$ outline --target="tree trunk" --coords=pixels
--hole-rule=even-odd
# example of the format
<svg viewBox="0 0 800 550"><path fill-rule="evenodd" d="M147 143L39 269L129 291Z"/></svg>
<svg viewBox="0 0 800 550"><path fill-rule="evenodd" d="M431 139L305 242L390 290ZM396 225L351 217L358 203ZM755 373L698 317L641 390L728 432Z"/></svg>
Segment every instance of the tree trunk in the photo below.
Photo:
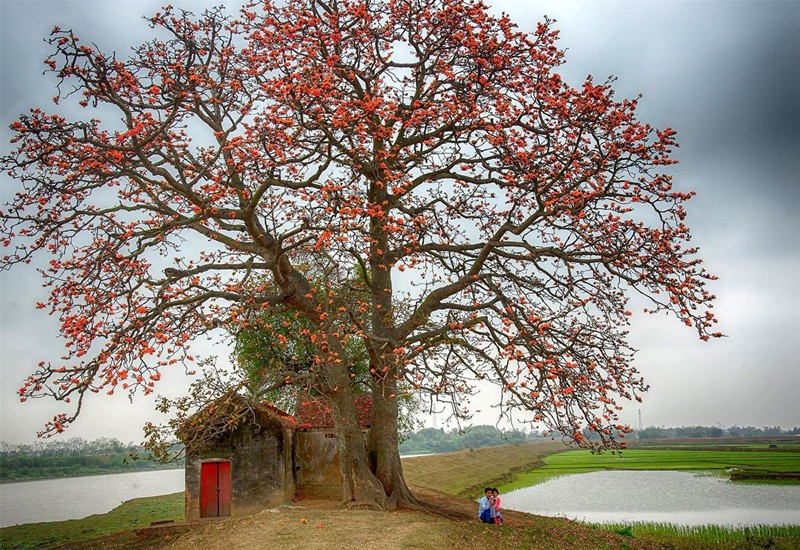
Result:
<svg viewBox="0 0 800 550"><path fill-rule="evenodd" d="M357 414L351 393L348 397L340 395L334 399L332 408L338 447L340 467L342 478L342 502L345 507L363 507L378 510L385 509L385 494L381 484L372 473L370 469L363 434L357 420Z"/></svg>
<svg viewBox="0 0 800 550"><path fill-rule="evenodd" d="M398 419L397 382L392 376L386 379L376 380L372 385L372 426L368 435L367 444L371 469L377 479L382 485L387 498L386 507L393 510L396 506L418 508L419 504L413 496L405 483L398 445Z"/></svg>
<svg viewBox="0 0 800 550"><path fill-rule="evenodd" d="M324 392L331 402L331 409L337 441L342 482L342 504L348 507L363 507L378 510L385 509L385 494L383 488L371 471L362 429L359 424L352 386L348 370L337 364L329 364L325 370L330 386L329 391Z"/></svg>
<svg viewBox="0 0 800 550"><path fill-rule="evenodd" d="M391 248L389 235L383 214L371 215L369 230L370 242L368 283L372 293L371 326L372 333L381 340L368 341L367 346L373 378L372 387L372 424L367 440L371 470L382 485L387 499L387 507L394 510L398 505L406 507L418 507L405 482L399 453L398 440L397 369L395 363L396 359L390 342L394 331L393 292L391 269L392 261L386 255ZM389 195L385 181L392 178L384 168L383 159L388 158L383 140L376 138L373 144L376 166L381 167L370 185L368 195L370 201L377 205L388 205Z"/></svg>

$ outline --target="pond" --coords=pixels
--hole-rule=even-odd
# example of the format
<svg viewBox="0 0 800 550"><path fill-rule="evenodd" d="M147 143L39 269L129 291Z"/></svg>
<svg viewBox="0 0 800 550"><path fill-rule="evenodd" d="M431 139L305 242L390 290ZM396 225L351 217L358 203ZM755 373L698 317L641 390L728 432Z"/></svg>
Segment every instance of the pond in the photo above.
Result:
<svg viewBox="0 0 800 550"><path fill-rule="evenodd" d="M168 470L146 471L116 474L64 478L4 484L0 485L0 527L26 523L56 521L82 518L93 514L106 513L127 500L140 497L163 495L183 491L184 487L184 469L170 469Z"/></svg>
<svg viewBox="0 0 800 550"><path fill-rule="evenodd" d="M603 471L556 478L535 486L513 491L501 496L503 507L545 516L564 517L581 521L597 523L657 522L691 526L708 524L725 525L778 525L783 524L800 525L800 486L736 484L719 477L672 471Z"/></svg>

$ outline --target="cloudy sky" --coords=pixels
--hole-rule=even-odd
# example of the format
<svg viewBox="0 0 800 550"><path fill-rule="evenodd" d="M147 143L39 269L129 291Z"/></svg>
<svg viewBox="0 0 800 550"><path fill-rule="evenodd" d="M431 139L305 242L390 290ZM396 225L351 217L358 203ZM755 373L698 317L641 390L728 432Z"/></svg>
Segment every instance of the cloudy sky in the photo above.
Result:
<svg viewBox="0 0 800 550"><path fill-rule="evenodd" d="M642 405L630 404L622 418L636 424L639 409L645 425L800 425L800 361L798 357L800 321L800 93L800 1L557 2L488 0L494 11L507 11L522 29L532 29L545 14L556 19L568 60L561 73L575 85L590 73L598 80L615 74L617 98L642 95L640 118L658 127L671 126L679 131L679 164L673 171L678 189L698 191L689 208L689 222L708 269L721 278L711 289L718 296L717 313L727 338L707 343L698 342L692 331L672 318L637 315L634 319L630 338L639 351L636 363L652 387ZM0 0L0 154L10 151L8 125L31 106L50 107L55 81L42 75L42 61L49 52L43 40L54 25L73 29L83 40L122 54L148 37L149 27L139 16L152 14L165 2L148 0ZM0 274L0 439L11 442L28 442L58 408L46 402L18 403L14 392L40 359L61 355L56 322L33 308L44 296L37 273L23 269ZM125 441L140 441L143 421L153 418L152 400L137 398L132 405L122 396L91 401L66 436L115 437ZM476 423L493 423L490 394L474 401ZM177 373L164 375L163 389L176 392L184 382ZM0 182L2 203L13 195L15 183L4 177ZM206 2L174 0L172 4L198 11Z"/></svg>

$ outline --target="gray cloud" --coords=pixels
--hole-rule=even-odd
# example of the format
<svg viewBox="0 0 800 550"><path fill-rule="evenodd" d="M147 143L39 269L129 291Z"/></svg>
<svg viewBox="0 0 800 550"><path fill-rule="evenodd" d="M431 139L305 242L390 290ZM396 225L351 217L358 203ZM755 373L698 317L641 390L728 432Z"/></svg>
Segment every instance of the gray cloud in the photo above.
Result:
<svg viewBox="0 0 800 550"><path fill-rule="evenodd" d="M618 98L643 94L640 117L656 126L677 128L681 144L674 173L677 187L699 192L689 209L689 221L709 269L722 278L712 289L719 296L718 313L729 339L702 344L673 318L639 316L634 319L632 342L641 349L636 361L652 387L641 408L646 423L669 425L697 423L800 425L800 405L793 396L800 383L794 331L800 326L800 295L795 280L800 271L800 216L800 132L800 68L800 2L528 2L489 0L496 12L507 11L522 29L532 29L545 13L557 19L568 61L561 71L573 83L579 83L590 72L598 81L615 74ZM0 120L3 152L8 151L8 124L31 105L52 108L53 78L40 76L47 49L42 42L54 24L73 29L80 37L125 56L128 47L148 38L149 28L138 16L155 12L163 2L65 1L0 1ZM53 413L53 406L45 403L18 405L13 394L23 376L46 354L59 355L55 324L31 307L43 295L31 272L0 273L0 371L3 440L24 440ZM150 415L150 401L140 400L132 407L123 399L99 400L89 410L100 425L87 418L77 425L72 435L105 435L137 440L142 420ZM476 421L493 422L488 401L475 398ZM10 197L14 185L5 178L0 186L0 197ZM173 2L197 11L213 2ZM632 405L625 414L634 423L638 405ZM177 374L169 383L175 389L183 382Z"/></svg>

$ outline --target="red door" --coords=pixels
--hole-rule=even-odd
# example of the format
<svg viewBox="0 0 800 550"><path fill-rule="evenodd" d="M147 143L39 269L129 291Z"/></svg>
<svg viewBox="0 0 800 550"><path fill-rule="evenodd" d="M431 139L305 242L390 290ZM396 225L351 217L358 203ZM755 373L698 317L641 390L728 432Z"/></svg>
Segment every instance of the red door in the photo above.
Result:
<svg viewBox="0 0 800 550"><path fill-rule="evenodd" d="M229 516L231 512L231 462L207 462L201 464L201 476L200 517L212 517Z"/></svg>

